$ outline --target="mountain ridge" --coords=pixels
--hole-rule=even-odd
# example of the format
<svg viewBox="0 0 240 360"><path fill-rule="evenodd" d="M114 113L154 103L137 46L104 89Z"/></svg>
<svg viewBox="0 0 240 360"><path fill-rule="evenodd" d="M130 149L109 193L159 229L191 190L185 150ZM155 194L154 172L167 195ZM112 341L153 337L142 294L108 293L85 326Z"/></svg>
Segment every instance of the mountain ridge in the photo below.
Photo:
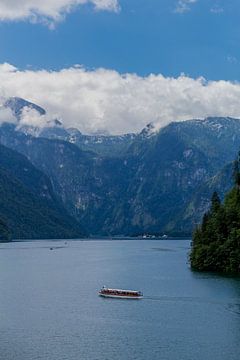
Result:
<svg viewBox="0 0 240 360"><path fill-rule="evenodd" d="M60 199L58 199L53 191L50 181L44 173L37 169L22 155L0 144L0 218L5 220L6 225L10 230L12 238L17 239L66 238L83 236L85 233L77 222L68 215L61 203Z"/></svg>
<svg viewBox="0 0 240 360"><path fill-rule="evenodd" d="M203 207L204 187L228 164L233 160L240 145L240 120L228 117L209 117L204 120L194 119L181 122L173 122L157 131L151 123L138 134L124 138L124 151L120 151L115 142L111 142L107 151L100 151L95 136L85 135L94 138L90 148L77 145L72 139L53 136L35 137L17 130L13 125L5 124L0 127L0 142L24 154L32 163L49 177L56 193L58 193L67 211L92 234L107 235L153 233L166 233L173 234L186 233L190 234L202 213L209 205L205 197L205 202ZM76 129L72 129L71 136L85 136ZM108 141L112 136L104 136Z"/></svg>

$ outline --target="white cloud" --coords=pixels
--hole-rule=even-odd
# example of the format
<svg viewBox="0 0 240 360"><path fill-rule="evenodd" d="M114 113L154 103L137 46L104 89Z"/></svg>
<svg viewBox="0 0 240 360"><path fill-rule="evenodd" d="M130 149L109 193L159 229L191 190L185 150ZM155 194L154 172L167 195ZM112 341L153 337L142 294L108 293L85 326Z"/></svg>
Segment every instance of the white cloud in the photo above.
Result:
<svg viewBox="0 0 240 360"><path fill-rule="evenodd" d="M0 21L24 20L28 19L33 22L42 22L51 26L53 26L54 23L62 20L66 14L70 12L78 6L86 4L92 4L96 10L100 10L117 12L120 10L120 6L117 0L0 0Z"/></svg>
<svg viewBox="0 0 240 360"><path fill-rule="evenodd" d="M226 59L227 59L227 63L228 62L231 64L238 64L238 60L235 56L229 55L228 55Z"/></svg>
<svg viewBox="0 0 240 360"><path fill-rule="evenodd" d="M91 2L96 6L94 7L98 10L105 10L109 11L118 12L120 10L120 6L118 0L91 0Z"/></svg>
<svg viewBox="0 0 240 360"><path fill-rule="evenodd" d="M16 123L16 119L13 115L11 110L2 106L1 104L0 106L0 125L6 122L11 123Z"/></svg>
<svg viewBox="0 0 240 360"><path fill-rule="evenodd" d="M24 126L30 126L42 128L48 126L50 120L48 114L44 115L41 115L38 111L33 108L27 106L22 109L19 123L19 127Z"/></svg>
<svg viewBox="0 0 240 360"><path fill-rule="evenodd" d="M178 13L183 13L187 12L191 10L191 5L192 5L198 1L199 0L178 0L177 4L176 5L175 12Z"/></svg>
<svg viewBox="0 0 240 360"><path fill-rule="evenodd" d="M211 13L216 14L222 14L224 11L225 10L221 7L217 5L213 6L210 10Z"/></svg>
<svg viewBox="0 0 240 360"><path fill-rule="evenodd" d="M75 67L64 69L60 71L49 71L45 70L35 71L29 70L21 71L8 64L1 64L0 69L1 95L6 97L15 96L22 97L45 108L53 118L58 117L66 127L76 127L84 133L106 132L117 134L128 132L139 131L150 121L155 121L159 126L163 126L172 121L186 120L193 118L203 118L207 116L225 116L240 117L239 101L240 97L240 83L235 83L228 81L214 81L208 82L202 78L195 79L182 75L177 78L165 77L161 74L142 77L135 74L120 74L116 71L104 69L97 69L93 71L89 71L81 67ZM24 119L31 124L31 115L34 126L38 123L38 117L31 113Z"/></svg>

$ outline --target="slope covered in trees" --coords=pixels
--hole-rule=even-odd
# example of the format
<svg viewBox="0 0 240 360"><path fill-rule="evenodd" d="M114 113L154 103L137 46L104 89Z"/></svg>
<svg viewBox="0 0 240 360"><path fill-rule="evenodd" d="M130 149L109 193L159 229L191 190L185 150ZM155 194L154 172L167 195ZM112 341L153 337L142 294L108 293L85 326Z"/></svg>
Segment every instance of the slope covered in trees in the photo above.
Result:
<svg viewBox="0 0 240 360"><path fill-rule="evenodd" d="M9 242L11 239L11 234L9 229L6 223L1 219L0 220L0 242Z"/></svg>
<svg viewBox="0 0 240 360"><path fill-rule="evenodd" d="M222 204L217 193L215 191L212 197L212 202L210 210L204 215L201 226L197 228L194 234L193 241L192 250L190 258L192 268L196 270L205 271L214 271L223 273L236 274L240 275L240 152L234 164L234 186L227 194L223 203Z"/></svg>
<svg viewBox="0 0 240 360"><path fill-rule="evenodd" d="M4 219L0 223L0 241L9 239L10 233L13 239L37 239L60 238L76 238L84 235L82 228L77 221L68 214L60 201L55 195L48 177L38 170L29 162L27 158L17 152L0 145L0 219Z"/></svg>

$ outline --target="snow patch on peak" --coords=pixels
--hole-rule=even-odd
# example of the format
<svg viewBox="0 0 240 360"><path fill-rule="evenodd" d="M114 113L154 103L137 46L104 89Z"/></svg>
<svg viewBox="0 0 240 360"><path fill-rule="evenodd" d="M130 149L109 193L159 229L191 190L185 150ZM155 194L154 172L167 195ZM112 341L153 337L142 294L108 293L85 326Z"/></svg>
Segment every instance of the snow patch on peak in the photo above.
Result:
<svg viewBox="0 0 240 360"><path fill-rule="evenodd" d="M230 124L232 127L233 122L237 122L236 123L240 121L239 119L228 117L206 117L202 122L204 126L216 132L220 132L225 128L229 127Z"/></svg>
<svg viewBox="0 0 240 360"><path fill-rule="evenodd" d="M149 122L151 123L147 124L145 128L141 131L140 135L145 138L152 138L150 137L154 136L160 131L161 127L158 123L153 122Z"/></svg>
<svg viewBox="0 0 240 360"><path fill-rule="evenodd" d="M17 97L9 97L4 103L4 107L9 108L10 108L15 116L16 116L17 120L20 120L22 112L27 108L27 109L31 109L36 111L39 115L46 115L46 111L41 107L33 103L21 98Z"/></svg>

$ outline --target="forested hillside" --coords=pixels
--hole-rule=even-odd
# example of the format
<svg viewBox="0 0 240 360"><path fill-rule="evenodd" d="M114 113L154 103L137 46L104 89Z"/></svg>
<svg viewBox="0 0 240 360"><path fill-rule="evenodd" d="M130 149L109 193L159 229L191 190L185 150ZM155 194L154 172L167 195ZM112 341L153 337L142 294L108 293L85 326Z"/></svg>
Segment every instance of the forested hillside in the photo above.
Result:
<svg viewBox="0 0 240 360"><path fill-rule="evenodd" d="M0 236L1 240L9 239L10 236L15 239L67 238L84 236L84 232L74 218L70 217L54 193L50 182L46 175L37 169L22 155L1 145L0 148L0 219L4 219L0 224Z"/></svg>
<svg viewBox="0 0 240 360"><path fill-rule="evenodd" d="M209 211L204 215L201 226L197 228L194 234L191 256L190 256L192 268L201 271L212 271L235 274L240 274L240 154L234 164L234 170L233 174L234 180L234 186L226 195L224 202L222 204L219 197L215 191L213 194L211 207Z"/></svg>
<svg viewBox="0 0 240 360"><path fill-rule="evenodd" d="M0 220L0 242L9 242L11 239L11 234L9 229L6 223L7 222L4 222L1 218Z"/></svg>

